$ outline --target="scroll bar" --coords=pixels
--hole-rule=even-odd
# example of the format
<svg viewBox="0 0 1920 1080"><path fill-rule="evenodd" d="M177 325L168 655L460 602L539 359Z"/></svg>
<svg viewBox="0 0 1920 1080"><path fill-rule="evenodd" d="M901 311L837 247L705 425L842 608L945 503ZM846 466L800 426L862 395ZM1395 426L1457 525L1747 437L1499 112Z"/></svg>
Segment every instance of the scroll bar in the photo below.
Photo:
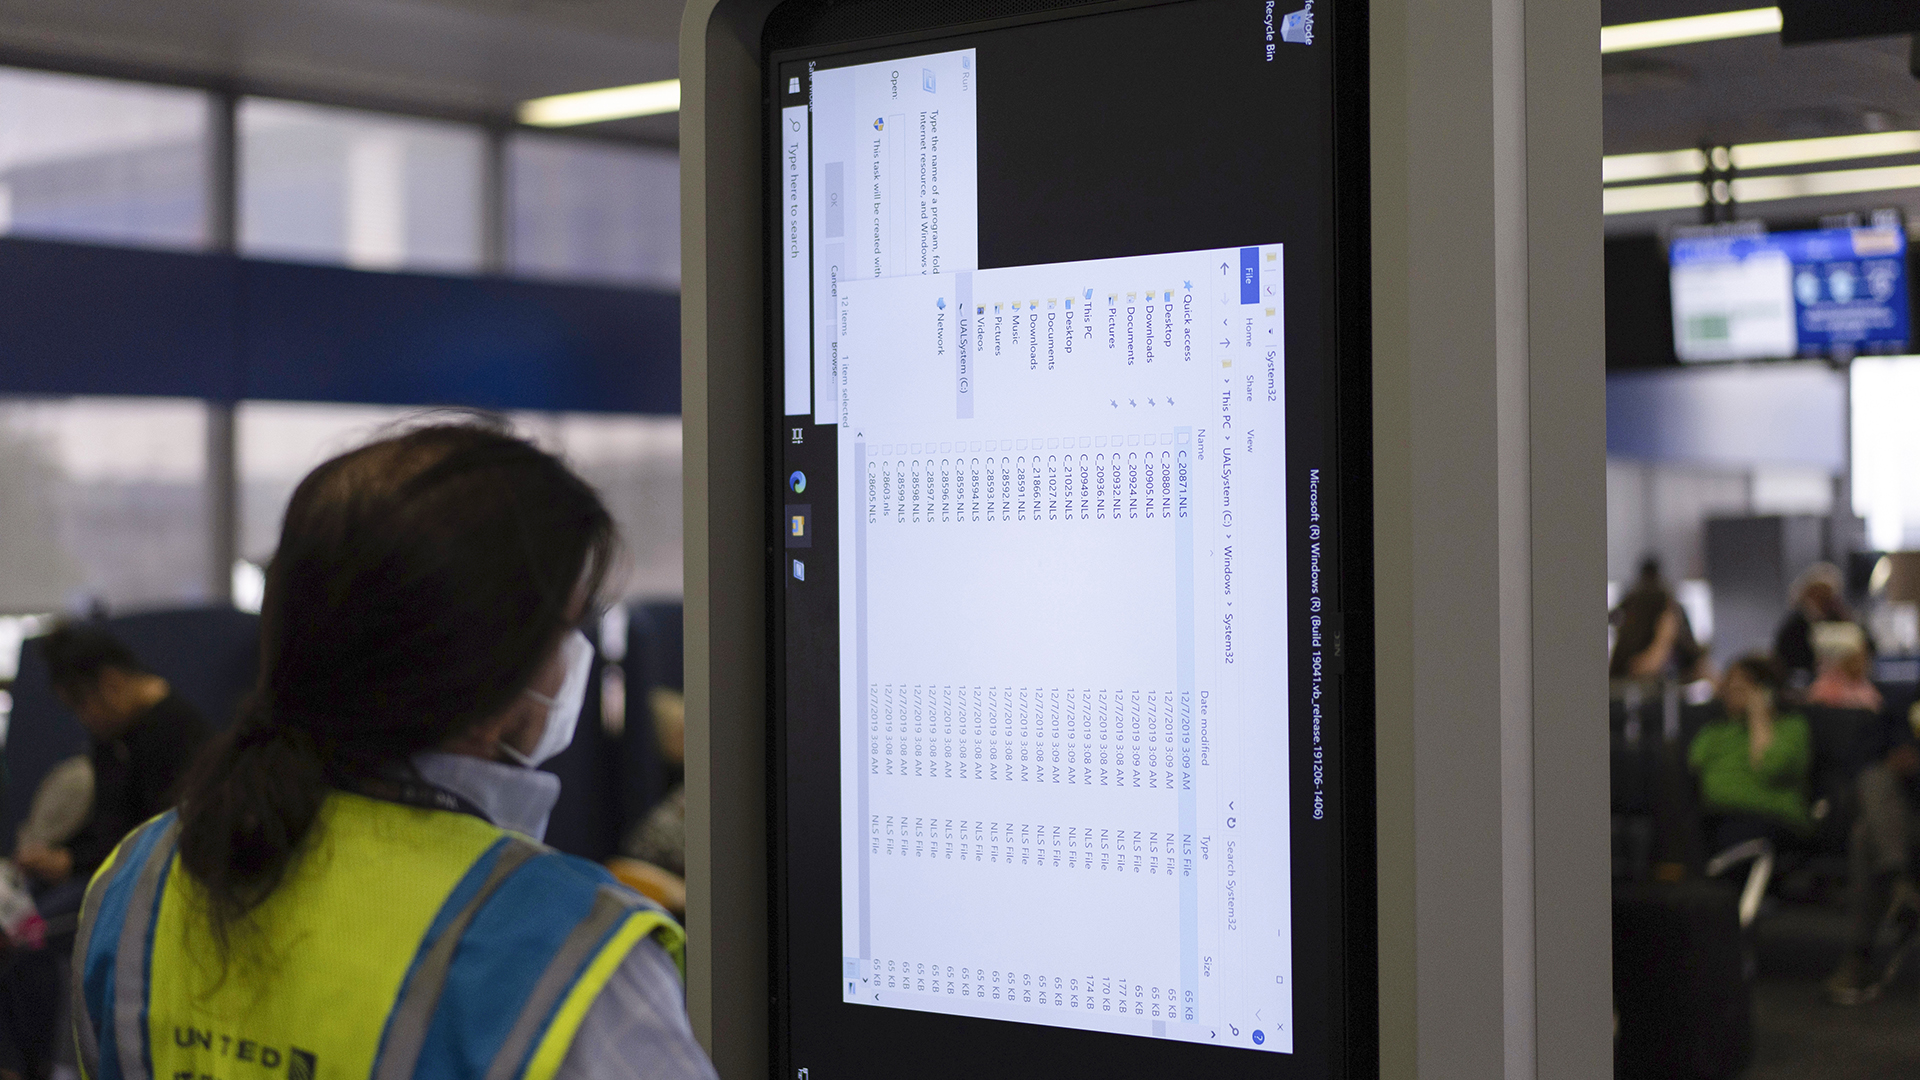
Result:
<svg viewBox="0 0 1920 1080"><path fill-rule="evenodd" d="M858 912L859 958L863 967L872 957L870 942L870 858L873 839L869 799L869 788L871 771L869 731L874 715L868 667L867 538L868 500L862 497L854 514L854 565L853 569L856 666L856 683L860 696L857 712L856 737L858 754L857 827L860 839L858 857ZM856 441L854 447L854 476L863 489L859 494L865 496L868 483L867 453L864 441Z"/></svg>
<svg viewBox="0 0 1920 1080"><path fill-rule="evenodd" d="M971 340L974 323L971 272L967 271L955 274L956 407L956 416L960 419L971 419L973 415L973 385L974 373L971 361Z"/></svg>
<svg viewBox="0 0 1920 1080"><path fill-rule="evenodd" d="M1180 1019L1184 1022L1197 1022L1198 960L1198 890L1196 858L1197 818L1194 763L1195 657L1192 469L1187 448L1191 440L1191 427L1176 428L1176 508L1174 532L1174 611L1177 690L1180 731L1180 779L1178 807L1182 862L1179 883L1181 982L1182 997Z"/></svg>

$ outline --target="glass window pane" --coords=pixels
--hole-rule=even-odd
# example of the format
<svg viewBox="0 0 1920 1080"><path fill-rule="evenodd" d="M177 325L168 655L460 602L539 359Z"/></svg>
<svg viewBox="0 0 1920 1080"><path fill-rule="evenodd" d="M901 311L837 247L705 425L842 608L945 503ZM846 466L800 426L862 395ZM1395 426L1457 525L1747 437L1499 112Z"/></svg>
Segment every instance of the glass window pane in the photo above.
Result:
<svg viewBox="0 0 1920 1080"><path fill-rule="evenodd" d="M1850 364L1853 510L1866 521L1869 546L1883 551L1908 550L1920 545L1920 467L1920 425L1913 419L1920 414L1920 357L1859 357Z"/></svg>
<svg viewBox="0 0 1920 1080"><path fill-rule="evenodd" d="M208 97L203 92L76 76L0 68L0 232L24 236L162 247L201 247L206 239Z"/></svg>
<svg viewBox="0 0 1920 1080"><path fill-rule="evenodd" d="M601 494L619 526L632 570L622 586L627 597L678 597L682 590L681 421L676 417L524 412L510 415L515 430L567 458ZM432 414L415 408L252 401L241 403L236 412L237 456L241 487L241 556L261 566L272 556L291 492L310 470L332 456L368 441L394 422L416 416L430 419Z"/></svg>
<svg viewBox="0 0 1920 1080"><path fill-rule="evenodd" d="M384 427L420 411L409 407L249 401L238 404L235 415L236 463L239 481L240 557L263 567L276 549L285 509L295 487L313 468L332 457L369 441Z"/></svg>
<svg viewBox="0 0 1920 1080"><path fill-rule="evenodd" d="M204 603L207 599L208 511L205 496L206 407L196 400L104 398L31 399L0 398L0 613L89 609L97 603L113 612Z"/></svg>
<svg viewBox="0 0 1920 1080"><path fill-rule="evenodd" d="M671 150L621 146L586 140L535 134L516 134L508 144L511 269L525 275L678 289L680 284L679 156Z"/></svg>
<svg viewBox="0 0 1920 1080"><path fill-rule="evenodd" d="M240 198L240 248L248 255L339 264L366 269L471 272L480 269L484 140L480 130L464 125L274 100L245 99L239 112Z"/></svg>
<svg viewBox="0 0 1920 1080"><path fill-rule="evenodd" d="M629 562L629 573L622 587L627 598L679 598L683 593L682 424L679 417L581 413L515 413L513 417L517 429L563 455L600 494L617 524Z"/></svg>

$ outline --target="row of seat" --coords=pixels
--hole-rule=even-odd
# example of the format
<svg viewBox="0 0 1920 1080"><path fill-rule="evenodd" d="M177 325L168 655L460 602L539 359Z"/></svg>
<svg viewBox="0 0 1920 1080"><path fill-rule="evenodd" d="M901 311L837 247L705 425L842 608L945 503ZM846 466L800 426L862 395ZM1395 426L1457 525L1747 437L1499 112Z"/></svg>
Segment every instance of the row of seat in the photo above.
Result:
<svg viewBox="0 0 1920 1080"><path fill-rule="evenodd" d="M660 756L647 703L652 689L683 690L682 609L678 601L633 604L627 608L625 653L620 666L626 689L625 723L615 732L602 722L601 673L587 693L575 743L545 766L563 779L563 792L552 816L547 841L556 848L597 861L615 853L622 834L665 796L677 770ZM104 623L146 665L163 677L217 729L225 729L256 680L259 618L228 608L207 607L149 612L118 617ZM41 780L57 762L86 751L88 736L53 693L39 641L28 640L22 650L3 756L5 775L0 788L0 846L8 849Z"/></svg>
<svg viewBox="0 0 1920 1080"><path fill-rule="evenodd" d="M1713 853L1705 851L1696 787L1687 760L1688 749L1699 730L1725 714L1718 700L1688 702L1683 687L1669 686L1655 692L1615 697L1610 702L1609 730L1615 878L1646 881L1658 867L1681 867L1688 875L1703 873ZM1890 726L1901 722L1920 689L1912 684L1886 684L1880 687L1888 705L1880 711L1803 706L1796 710L1808 719L1813 749L1808 792L1817 828L1798 854L1800 862L1822 877L1843 876L1847 840L1855 813L1854 781L1888 746Z"/></svg>

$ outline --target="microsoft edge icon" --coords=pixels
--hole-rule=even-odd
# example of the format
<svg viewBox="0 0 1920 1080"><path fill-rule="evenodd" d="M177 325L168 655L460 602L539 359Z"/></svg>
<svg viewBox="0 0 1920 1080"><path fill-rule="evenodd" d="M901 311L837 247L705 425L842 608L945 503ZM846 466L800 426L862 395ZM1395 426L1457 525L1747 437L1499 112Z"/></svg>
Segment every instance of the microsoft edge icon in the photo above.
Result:
<svg viewBox="0 0 1920 1080"><path fill-rule="evenodd" d="M789 478L789 485L792 491L796 494L803 493L806 487L806 479L803 472L799 471L794 471Z"/></svg>

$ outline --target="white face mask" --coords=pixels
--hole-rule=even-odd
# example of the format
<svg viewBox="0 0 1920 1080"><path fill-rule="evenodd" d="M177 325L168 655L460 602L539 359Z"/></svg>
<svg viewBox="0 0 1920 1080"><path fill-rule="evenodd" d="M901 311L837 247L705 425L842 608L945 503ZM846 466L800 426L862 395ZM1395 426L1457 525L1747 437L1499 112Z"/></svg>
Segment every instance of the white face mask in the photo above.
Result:
<svg viewBox="0 0 1920 1080"><path fill-rule="evenodd" d="M592 672L594 649L583 633L576 628L562 640L560 647L566 667L566 674L556 695L550 697L528 688L525 693L548 707L545 727L533 751L526 755L504 741L499 744L501 751L518 764L530 768L536 768L564 751L573 740Z"/></svg>

